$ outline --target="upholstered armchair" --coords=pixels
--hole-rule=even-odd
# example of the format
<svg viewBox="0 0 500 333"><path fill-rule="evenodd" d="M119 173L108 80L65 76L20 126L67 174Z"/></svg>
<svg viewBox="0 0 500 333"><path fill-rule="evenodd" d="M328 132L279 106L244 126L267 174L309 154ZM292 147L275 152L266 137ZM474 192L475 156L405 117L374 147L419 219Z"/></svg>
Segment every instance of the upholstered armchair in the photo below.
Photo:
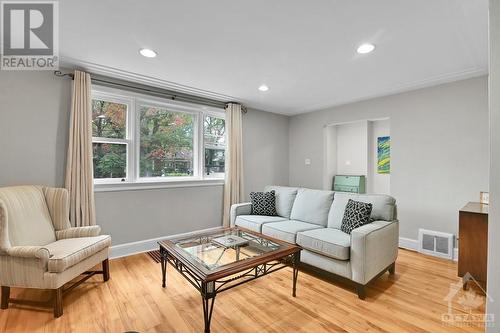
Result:
<svg viewBox="0 0 500 333"><path fill-rule="evenodd" d="M69 195L67 190L63 189L35 186L16 186L0 188L0 265L1 309L7 309L10 303L33 304L38 302L10 298L10 287L49 289L53 290L53 298L52 303L55 317L61 316L63 312L62 301L63 293L67 291L96 274L102 274L105 282L109 279L108 255L111 238L107 235L100 235L100 226L78 227L71 227L69 220ZM69 287L64 285L82 274L84 276ZM102 262L102 271L87 271Z"/></svg>

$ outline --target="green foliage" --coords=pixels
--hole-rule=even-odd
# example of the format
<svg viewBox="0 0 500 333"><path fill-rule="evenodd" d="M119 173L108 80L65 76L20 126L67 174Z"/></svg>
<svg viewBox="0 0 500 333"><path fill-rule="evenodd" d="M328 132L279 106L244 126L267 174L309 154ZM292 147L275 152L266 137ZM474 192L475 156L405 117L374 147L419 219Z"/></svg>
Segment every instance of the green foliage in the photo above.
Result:
<svg viewBox="0 0 500 333"><path fill-rule="evenodd" d="M145 177L180 176L185 176L192 175L193 169L193 130L194 116L190 114L172 112L164 108L141 106L140 111L140 176Z"/></svg>

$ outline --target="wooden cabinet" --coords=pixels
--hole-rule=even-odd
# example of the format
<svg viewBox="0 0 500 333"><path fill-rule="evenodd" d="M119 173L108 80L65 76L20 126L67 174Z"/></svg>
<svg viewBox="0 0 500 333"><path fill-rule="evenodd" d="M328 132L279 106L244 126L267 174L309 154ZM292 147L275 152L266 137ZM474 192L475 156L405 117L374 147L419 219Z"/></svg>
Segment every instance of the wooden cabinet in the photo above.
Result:
<svg viewBox="0 0 500 333"><path fill-rule="evenodd" d="M472 202L470 202L459 211L459 235L458 268L458 275L463 278L466 273L470 273L474 279L475 279L486 287L487 269L488 218L488 205Z"/></svg>

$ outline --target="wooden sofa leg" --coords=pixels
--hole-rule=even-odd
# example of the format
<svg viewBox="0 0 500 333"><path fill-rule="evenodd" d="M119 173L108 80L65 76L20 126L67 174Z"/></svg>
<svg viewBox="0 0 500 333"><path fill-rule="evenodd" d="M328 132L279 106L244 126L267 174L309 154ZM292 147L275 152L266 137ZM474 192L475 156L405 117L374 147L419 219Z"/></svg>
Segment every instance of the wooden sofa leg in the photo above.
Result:
<svg viewBox="0 0 500 333"><path fill-rule="evenodd" d="M102 262L103 278L104 282L108 281L110 277L109 270L109 259L106 259L103 261Z"/></svg>
<svg viewBox="0 0 500 333"><path fill-rule="evenodd" d="M388 270L390 275L394 275L395 273L395 263L393 263L389 268Z"/></svg>
<svg viewBox="0 0 500 333"><path fill-rule="evenodd" d="M0 308L3 309L7 309L9 305L10 293L10 287L6 286L1 286L1 304Z"/></svg>
<svg viewBox="0 0 500 333"><path fill-rule="evenodd" d="M54 317L57 318L61 317L63 313L63 299L63 287L61 287L59 288L54 290L54 313Z"/></svg>
<svg viewBox="0 0 500 333"><path fill-rule="evenodd" d="M365 300L366 296L366 292L365 287L364 285L357 285L356 288L358 296L359 299L364 300Z"/></svg>

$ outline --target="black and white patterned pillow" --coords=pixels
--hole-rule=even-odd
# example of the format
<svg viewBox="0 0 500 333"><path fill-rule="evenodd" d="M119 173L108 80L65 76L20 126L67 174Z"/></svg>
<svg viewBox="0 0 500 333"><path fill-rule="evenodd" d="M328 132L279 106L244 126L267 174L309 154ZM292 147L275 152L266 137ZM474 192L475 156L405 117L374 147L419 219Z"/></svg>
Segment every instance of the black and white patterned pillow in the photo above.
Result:
<svg viewBox="0 0 500 333"><path fill-rule="evenodd" d="M269 192L250 192L250 196L252 204L252 215L260 215L273 216L277 216L276 208L276 204L275 191L273 190Z"/></svg>
<svg viewBox="0 0 500 333"><path fill-rule="evenodd" d="M349 198L344 214L341 226L341 230L346 233L351 234L352 230L362 226L371 222L370 217L372 209L372 204L363 202L355 201Z"/></svg>

